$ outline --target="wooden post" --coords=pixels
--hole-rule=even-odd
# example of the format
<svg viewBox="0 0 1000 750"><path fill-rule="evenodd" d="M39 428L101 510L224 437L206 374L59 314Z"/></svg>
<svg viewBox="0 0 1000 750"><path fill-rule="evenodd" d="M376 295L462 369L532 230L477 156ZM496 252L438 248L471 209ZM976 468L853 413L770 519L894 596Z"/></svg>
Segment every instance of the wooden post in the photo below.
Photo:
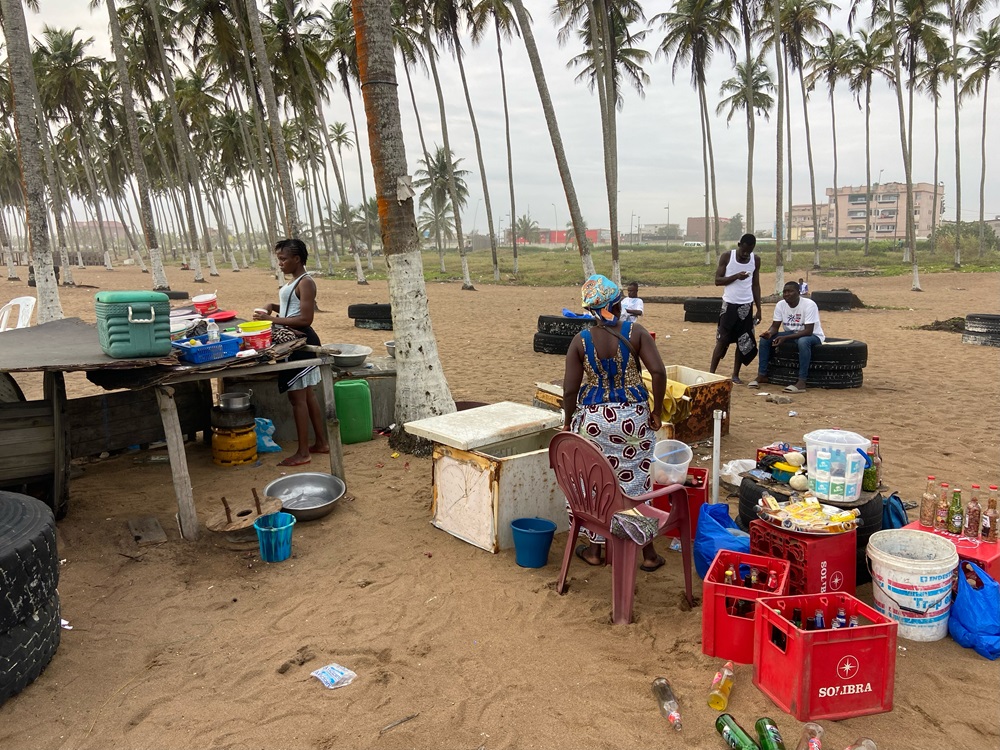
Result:
<svg viewBox="0 0 1000 750"><path fill-rule="evenodd" d="M66 395L64 376L61 371L45 371L43 378L43 398L50 404L53 411L53 427L54 467L52 507L56 519L64 518L68 510L70 466L70 453L69 442L67 438Z"/></svg>
<svg viewBox="0 0 1000 750"><path fill-rule="evenodd" d="M322 381L321 399L324 413L327 436L327 440L330 447L330 458L331 474L343 480L346 486L347 482L344 470L343 451L334 395L333 378L330 364L325 364L320 366Z"/></svg>
<svg viewBox="0 0 1000 750"><path fill-rule="evenodd" d="M172 476L179 509L178 519L182 538L189 541L196 541L199 535L199 530L190 477L186 459L186 454L173 389L167 386L156 387L158 404L167 444Z"/></svg>

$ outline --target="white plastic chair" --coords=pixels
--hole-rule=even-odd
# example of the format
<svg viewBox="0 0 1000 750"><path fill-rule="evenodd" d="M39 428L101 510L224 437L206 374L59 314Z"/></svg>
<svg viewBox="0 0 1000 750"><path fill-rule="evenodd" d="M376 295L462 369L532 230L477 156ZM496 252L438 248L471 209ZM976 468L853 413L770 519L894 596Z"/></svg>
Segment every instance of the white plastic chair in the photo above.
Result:
<svg viewBox="0 0 1000 750"><path fill-rule="evenodd" d="M0 309L0 332L26 327L30 326L31 317L36 303L36 298L29 296L23 296L12 299ZM19 308L16 321L16 325L8 325L8 320L14 308Z"/></svg>

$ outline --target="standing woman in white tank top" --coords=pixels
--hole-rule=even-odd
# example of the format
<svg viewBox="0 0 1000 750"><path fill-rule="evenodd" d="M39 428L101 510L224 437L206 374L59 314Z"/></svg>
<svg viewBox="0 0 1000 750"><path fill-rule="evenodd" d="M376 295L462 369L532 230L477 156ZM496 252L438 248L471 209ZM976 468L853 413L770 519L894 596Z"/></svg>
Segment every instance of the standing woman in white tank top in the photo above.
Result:
<svg viewBox="0 0 1000 750"><path fill-rule="evenodd" d="M744 234L735 250L724 253L720 256L715 278L715 285L725 287L722 299L722 310L717 330L716 343L712 356L710 372L714 373L731 344L737 344L732 379L733 383L741 383L739 376L742 365L750 364L757 355L757 345L754 329L755 324L760 322L762 315L759 276L760 258L753 253L757 238L752 234ZM755 305L756 313L752 312Z"/></svg>

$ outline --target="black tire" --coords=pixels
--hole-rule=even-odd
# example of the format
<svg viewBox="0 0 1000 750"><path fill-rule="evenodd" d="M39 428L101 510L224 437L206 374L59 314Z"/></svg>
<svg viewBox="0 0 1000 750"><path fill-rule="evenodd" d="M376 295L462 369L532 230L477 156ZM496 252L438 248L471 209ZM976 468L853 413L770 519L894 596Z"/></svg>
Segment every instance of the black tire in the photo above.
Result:
<svg viewBox="0 0 1000 750"><path fill-rule="evenodd" d="M854 306L854 295L849 291L816 291L811 293L810 297L816 304L819 310L828 311L844 311L851 310Z"/></svg>
<svg viewBox="0 0 1000 750"><path fill-rule="evenodd" d="M1000 347L1000 335L981 333L965 333L962 337L962 343L984 346Z"/></svg>
<svg viewBox="0 0 1000 750"><path fill-rule="evenodd" d="M387 303L370 303L368 304L355 304L349 305L347 312L347 316L353 319L382 320L387 320L391 321L391 305Z"/></svg>
<svg viewBox="0 0 1000 750"><path fill-rule="evenodd" d="M61 633L60 611L58 594L54 594L44 604L13 627L0 632L0 705L32 683L41 674L52 659L59 645Z"/></svg>
<svg viewBox="0 0 1000 750"><path fill-rule="evenodd" d="M170 290L163 292L167 295L168 299L175 300L183 300L189 298L189 294L187 291L175 290Z"/></svg>
<svg viewBox="0 0 1000 750"><path fill-rule="evenodd" d="M968 314L965 319L965 331L969 333L977 333L1000 334L1000 315L988 314Z"/></svg>
<svg viewBox="0 0 1000 750"><path fill-rule="evenodd" d="M720 316L719 312L710 313L691 311L686 311L683 318L685 322L706 323L718 324Z"/></svg>
<svg viewBox="0 0 1000 750"><path fill-rule="evenodd" d="M719 297L698 297L685 299L683 305L684 312L707 313L714 313L716 320L721 313L722 305L722 299Z"/></svg>
<svg viewBox="0 0 1000 750"><path fill-rule="evenodd" d="M594 321L592 317L582 318L575 318L560 316L540 315L538 319L537 330L541 333L565 336L573 336L592 325Z"/></svg>
<svg viewBox="0 0 1000 750"><path fill-rule="evenodd" d="M0 403L11 403L22 402L26 400L24 395L17 383L9 373L0 373Z"/></svg>
<svg viewBox="0 0 1000 750"><path fill-rule="evenodd" d="M818 371L811 366L806 381L807 388L839 389L860 388L863 384L863 370L859 369L839 371ZM771 366L768 375L770 382L775 385L792 385L798 381L798 367L779 368Z"/></svg>
<svg viewBox="0 0 1000 750"><path fill-rule="evenodd" d="M574 336L569 336L554 334L539 333L534 333L533 344L533 351L541 353L562 355L566 354Z"/></svg>
<svg viewBox="0 0 1000 750"><path fill-rule="evenodd" d="M812 349L811 365L820 364L824 365L824 369L834 369L833 365L846 366L847 369L863 367L867 365L868 353L867 343L851 339L828 338L824 343ZM798 350L795 342L790 342L781 345L771 358L772 362L790 362L796 366L798 362Z"/></svg>
<svg viewBox="0 0 1000 750"><path fill-rule="evenodd" d="M55 592L58 581L58 561L55 531L55 519L49 507L39 500L14 492L0 491L0 632L8 630L47 602Z"/></svg>
<svg viewBox="0 0 1000 750"><path fill-rule="evenodd" d="M393 330L391 318L390 320L378 320L357 318L354 322L354 326L360 328L371 330Z"/></svg>

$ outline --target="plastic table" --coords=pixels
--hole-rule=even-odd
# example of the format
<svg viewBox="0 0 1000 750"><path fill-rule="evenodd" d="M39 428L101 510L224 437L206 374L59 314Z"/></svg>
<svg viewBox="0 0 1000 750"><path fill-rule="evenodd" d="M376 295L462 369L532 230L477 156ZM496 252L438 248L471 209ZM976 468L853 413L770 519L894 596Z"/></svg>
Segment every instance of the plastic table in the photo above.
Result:
<svg viewBox="0 0 1000 750"><path fill-rule="evenodd" d="M918 521L914 521L903 528L933 533L954 543L960 559L976 563L995 580L1000 580L1000 543L984 543L978 540L972 540L949 533L922 526Z"/></svg>

